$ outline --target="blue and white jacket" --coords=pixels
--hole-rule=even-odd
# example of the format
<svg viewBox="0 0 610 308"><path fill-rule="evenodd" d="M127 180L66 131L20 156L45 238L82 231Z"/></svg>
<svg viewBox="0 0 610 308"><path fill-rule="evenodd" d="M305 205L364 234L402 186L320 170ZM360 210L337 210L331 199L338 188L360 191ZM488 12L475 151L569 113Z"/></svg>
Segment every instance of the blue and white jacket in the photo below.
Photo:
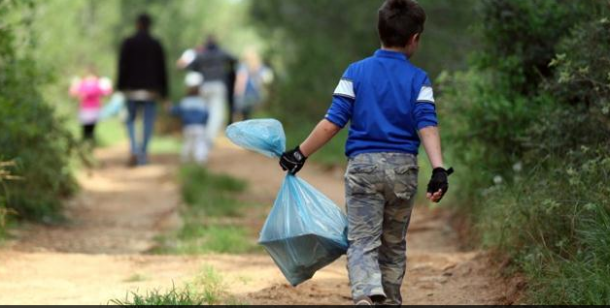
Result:
<svg viewBox="0 0 610 308"><path fill-rule="evenodd" d="M417 155L420 142L418 131L423 128L438 125L434 97L430 80L424 71L411 64L407 57L402 53L384 50L377 50L373 56L350 65L345 72L334 92L332 103L325 118L340 127L344 127L350 121L349 135L345 150L346 156L353 157L362 153L397 152L409 153Z"/></svg>
<svg viewBox="0 0 610 308"><path fill-rule="evenodd" d="M209 114L208 108L206 103L204 99L199 96L189 96L182 99L179 104L172 106L170 111L172 115L180 117L184 126L195 125L206 125L208 120Z"/></svg>

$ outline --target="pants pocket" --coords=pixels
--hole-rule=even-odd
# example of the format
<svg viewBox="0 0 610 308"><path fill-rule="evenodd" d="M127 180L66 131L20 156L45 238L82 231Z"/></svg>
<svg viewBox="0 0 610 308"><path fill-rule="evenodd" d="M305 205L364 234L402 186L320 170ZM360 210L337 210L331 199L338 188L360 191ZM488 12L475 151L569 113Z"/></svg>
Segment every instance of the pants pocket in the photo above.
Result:
<svg viewBox="0 0 610 308"><path fill-rule="evenodd" d="M394 185L394 192L398 198L409 200L416 194L418 181L418 173L419 169L417 165L402 165L404 166L394 167L394 177L393 181Z"/></svg>
<svg viewBox="0 0 610 308"><path fill-rule="evenodd" d="M376 175L377 166L368 164L350 164L347 169L345 177L346 187L346 191L347 195L355 195L372 194L376 192L375 185L377 176Z"/></svg>

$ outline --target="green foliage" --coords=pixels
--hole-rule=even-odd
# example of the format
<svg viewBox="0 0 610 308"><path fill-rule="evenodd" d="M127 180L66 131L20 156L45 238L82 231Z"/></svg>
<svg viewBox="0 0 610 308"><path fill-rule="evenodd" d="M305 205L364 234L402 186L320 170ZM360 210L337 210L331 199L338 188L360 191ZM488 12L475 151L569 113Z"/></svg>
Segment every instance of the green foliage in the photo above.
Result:
<svg viewBox="0 0 610 308"><path fill-rule="evenodd" d="M48 218L58 214L61 198L70 194L75 188L74 180L68 166L68 160L76 145L71 135L61 124L54 114L54 109L47 104L36 86L50 82L43 70L34 62L32 54L35 45L27 31L29 27L29 17L32 2L24 2L6 0L0 3L0 90L0 128L0 146L2 158L13 160L16 164L14 172L24 180L5 182L8 193L3 199L7 206L12 209L22 218L35 219Z"/></svg>
<svg viewBox="0 0 610 308"><path fill-rule="evenodd" d="M465 72L446 74L439 80L443 103L440 107L445 140L450 140L450 156L458 161L462 169L455 177L460 202L455 203L471 216L483 244L513 254L520 268L530 277L530 290L526 302L545 304L610 304L608 256L610 249L608 221L610 210L608 181L610 173L609 121L607 103L610 98L608 49L610 40L607 5L602 2L529 0L518 1L488 0L481 7L483 18L479 29L484 47L475 59L475 67Z"/></svg>
<svg viewBox="0 0 610 308"><path fill-rule="evenodd" d="M57 109L58 114L65 116L64 122L74 128L78 127L76 115L78 102L67 94L72 77L85 75L90 67L95 67L99 75L108 77L116 81L117 58L120 45L123 39L135 32L135 19L139 13L147 12L153 19L152 34L161 41L165 49L170 85L170 99L175 102L184 96L183 71L175 68L175 62L184 50L200 45L207 34L216 34L222 46L239 56L245 48L254 46L264 49L265 43L252 28L247 26L249 1L213 0L200 1L196 0L107 0L103 1L89 0L50 0L36 2L34 9L28 15L31 25L27 32L35 39L37 47L32 51L32 59L47 72L53 76L53 82L39 85L38 89L48 103ZM161 112L155 129L160 132L176 131L176 121ZM114 143L125 134L116 130L105 134L104 144ZM98 135L103 133L103 124L95 130ZM151 146L155 147L160 144L154 142Z"/></svg>
<svg viewBox="0 0 610 308"><path fill-rule="evenodd" d="M248 7L247 3L238 3L234 1L210 0L203 2L196 0L167 1L163 0L109 0L105 1L85 0L80 1L64 0L50 0L37 3L32 26L39 44L35 58L63 79L50 86L45 93L53 98L52 102L68 112L73 112L76 104L70 105L67 90L71 77L85 73L88 66L94 64L102 76L116 77L117 58L119 47L123 39L135 32L135 20L138 14L148 12L153 18L152 34L159 38L165 47L167 64L173 91L173 99L183 96L182 72L172 68L183 51L201 44L206 34L216 34L223 45L237 53L251 45L262 45L261 40L253 30L245 26Z"/></svg>
<svg viewBox="0 0 610 308"><path fill-rule="evenodd" d="M478 229L485 245L500 248L515 255L517 262L531 279L527 302L542 304L608 304L610 287L607 279L610 275L608 268L610 245L608 238L610 231L608 220L610 209L610 202L607 198L610 192L606 184L610 179L610 148L605 148L569 151L568 158L546 163L553 168L536 168L515 174L513 185L498 185L487 189L479 215ZM584 156L581 151L587 151Z"/></svg>
<svg viewBox="0 0 610 308"><path fill-rule="evenodd" d="M558 54L550 64L551 67L556 68L555 78L547 83L546 90L555 93L572 105L579 105L583 108L586 115L606 132L610 131L610 73L610 55L605 51L610 49L610 19L602 12L597 13L598 18L583 23L571 30L570 35L558 46Z"/></svg>
<svg viewBox="0 0 610 308"><path fill-rule="evenodd" d="M294 123L296 119L302 118L309 122L320 120L330 103L332 92L342 74L349 64L369 56L380 46L376 31L378 9L383 2L379 0L359 1L357 6L348 0L322 0L300 1L270 0L268 1L253 1L251 9L252 18L259 26L261 35L268 38L269 50L268 54L274 67L280 72L271 106L274 113ZM442 70L463 66L466 52L472 48L472 41L464 33L472 19L472 9L474 1L462 1L456 6L445 1L429 0L421 2L430 15L423 38L422 49L414 58L414 62L428 70L432 78ZM294 125L293 130L299 129L299 125Z"/></svg>
<svg viewBox="0 0 610 308"><path fill-rule="evenodd" d="M481 7L482 20L479 27L485 50L479 54L480 60L479 65L483 68L491 68L497 73L502 74L502 78L508 88L504 89L506 93L527 94L537 91L539 83L545 78L551 76L552 71L547 64L555 57L557 44L575 24L588 14L586 9L591 5L588 1L550 0L517 1L505 0L485 0Z"/></svg>

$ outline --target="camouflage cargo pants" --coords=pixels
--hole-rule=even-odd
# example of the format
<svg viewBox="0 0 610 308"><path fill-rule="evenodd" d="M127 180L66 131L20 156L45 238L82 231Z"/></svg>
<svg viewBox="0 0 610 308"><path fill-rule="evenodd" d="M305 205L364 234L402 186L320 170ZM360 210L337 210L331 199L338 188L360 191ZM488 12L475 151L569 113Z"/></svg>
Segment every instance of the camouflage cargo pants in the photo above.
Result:
<svg viewBox="0 0 610 308"><path fill-rule="evenodd" d="M354 301L366 296L379 300L385 298L384 304L400 305L402 301L400 290L406 267L406 242L405 238L413 207L417 184L418 169L416 156L402 153L372 153L370 154L361 154L349 160L348 168L345 175L347 206L349 247L347 252L349 277Z"/></svg>

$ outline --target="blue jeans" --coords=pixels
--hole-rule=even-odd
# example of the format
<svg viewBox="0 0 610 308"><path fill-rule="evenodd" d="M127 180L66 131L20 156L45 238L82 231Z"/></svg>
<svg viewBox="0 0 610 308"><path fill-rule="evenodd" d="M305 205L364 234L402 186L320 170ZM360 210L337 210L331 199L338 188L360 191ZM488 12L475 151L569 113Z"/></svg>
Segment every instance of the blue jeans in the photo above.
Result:
<svg viewBox="0 0 610 308"><path fill-rule="evenodd" d="M132 155L136 156L139 164L147 164L147 150L149 142L154 130L154 124L156 117L156 102L152 101L137 101L129 100L127 103L128 116L126 122L126 124L130 141L130 149ZM141 109L143 112L143 138L141 143L138 143L136 138L135 123L137 115Z"/></svg>

